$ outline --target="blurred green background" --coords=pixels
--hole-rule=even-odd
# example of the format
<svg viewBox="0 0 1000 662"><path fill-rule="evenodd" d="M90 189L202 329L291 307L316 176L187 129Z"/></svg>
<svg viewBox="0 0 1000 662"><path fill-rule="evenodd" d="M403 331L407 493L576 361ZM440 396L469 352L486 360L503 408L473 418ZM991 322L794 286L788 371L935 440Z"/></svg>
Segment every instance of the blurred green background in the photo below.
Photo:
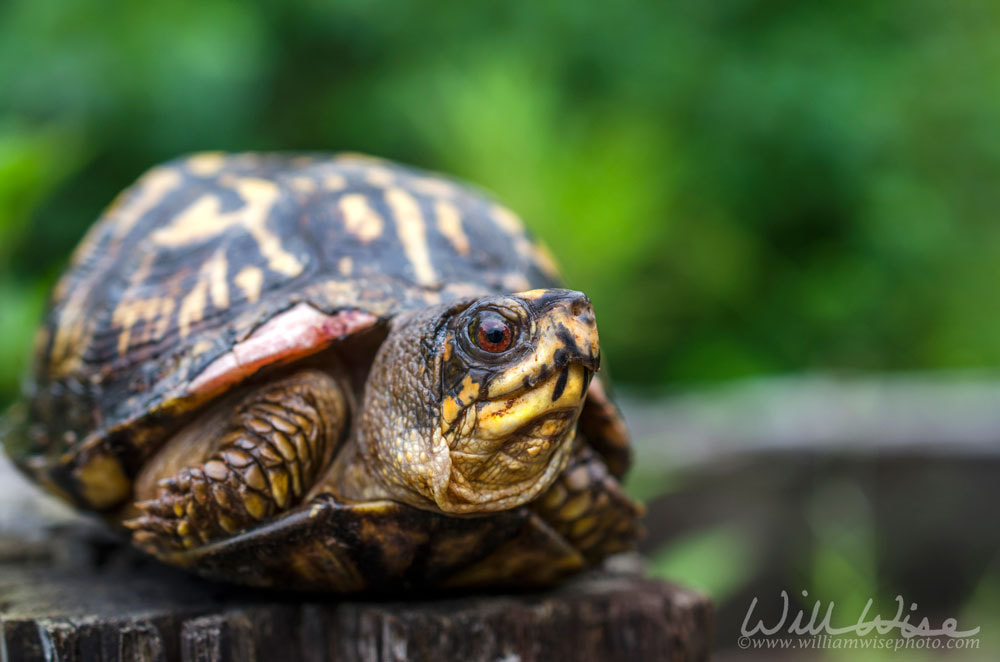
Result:
<svg viewBox="0 0 1000 662"><path fill-rule="evenodd" d="M810 369L893 370L1000 364L1000 319L991 306L1000 269L1000 188L992 181L1000 161L1000 7L989 3L728 1L605 3L507 1L503 3L346 1L67 2L63 0L12 1L0 5L0 373L0 402L12 397L45 291L85 229L114 195L150 166L182 152L207 149L360 150L465 177L493 191L551 245L572 285L592 294L618 381L653 386Z"/></svg>
<svg viewBox="0 0 1000 662"><path fill-rule="evenodd" d="M151 165L190 150L358 150L457 175L490 189L551 246L571 285L593 296L617 382L648 392L676 391L746 376L801 372L901 372L1000 365L1000 318L993 303L1000 278L1000 185L1000 5L983 2L859 1L828 3L753 0L604 3L538 1L407 3L353 0L83 2L7 0L0 10L0 407L14 397L45 295L79 238L113 196ZM726 530L707 534L662 562L668 572L696 575L747 563ZM847 543L866 581L873 580L874 525L860 516ZM813 586L845 586L834 544L812 557ZM852 595L868 595L866 583L851 585Z"/></svg>

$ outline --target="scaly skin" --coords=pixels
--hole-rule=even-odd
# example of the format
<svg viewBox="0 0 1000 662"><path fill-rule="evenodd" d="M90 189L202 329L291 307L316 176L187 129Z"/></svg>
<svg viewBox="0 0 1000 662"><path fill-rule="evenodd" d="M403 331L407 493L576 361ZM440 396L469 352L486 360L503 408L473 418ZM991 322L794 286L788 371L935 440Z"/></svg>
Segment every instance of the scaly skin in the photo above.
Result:
<svg viewBox="0 0 1000 662"><path fill-rule="evenodd" d="M363 588L365 579L385 585L408 573L414 559L433 559L430 571L454 564L455 575L440 578L445 584L478 585L500 582L544 583L625 548L640 534L641 507L625 496L604 457L577 438L577 423L600 357L595 322L588 298L567 290L538 290L432 307L396 318L368 373L360 408L352 412L352 390L333 360L332 374L311 369L263 385L242 400L226 426L209 416L175 438L150 469L158 480L155 494L135 504L142 515L128 522L137 544L172 562L227 569L227 557L259 565L265 556L270 569L247 581L264 584L274 581L348 591ZM512 341L502 352L487 352L475 339L484 318L509 321ZM258 549L238 534L254 527L258 539L284 538L288 543ZM430 536L430 528L455 526L452 540ZM583 430L581 438L606 434L606 425ZM500 530L506 531L492 547L479 545ZM496 529L486 519L453 516L497 515ZM203 449L201 458L188 458L194 448ZM304 531L322 520L325 528ZM298 523L281 534L284 522ZM293 529L303 534L292 542ZM457 532L467 525L468 537Z"/></svg>
<svg viewBox="0 0 1000 662"><path fill-rule="evenodd" d="M607 506L625 520L636 516L598 466L621 478L628 464L628 436L621 419L593 376L598 366L597 324L586 296L557 288L562 280L547 251L530 237L515 214L470 187L423 171L357 155L203 153L155 167L115 200L82 242L51 297L22 401L0 425L5 449L25 472L52 492L117 524L130 517L136 541L165 560L241 583L330 589L550 582L607 549L580 532ZM523 343L491 356L470 346L470 315L485 307L511 321ZM574 444L597 451L579 473Z"/></svg>
<svg viewBox="0 0 1000 662"><path fill-rule="evenodd" d="M243 530L299 503L329 462L349 419L346 399L340 384L326 373L306 371L263 387L243 401L218 439L205 443L204 448L217 447L204 462L181 470L175 475L159 480L157 497L134 504L143 515L124 523L133 530L135 543L147 549L168 548L186 548Z"/></svg>
<svg viewBox="0 0 1000 662"><path fill-rule="evenodd" d="M639 519L644 511L643 506L627 496L602 459L585 445L577 448L569 464L553 485L537 500L530 505L531 509L578 550L592 564L604 557L628 549L632 542L644 534Z"/></svg>
<svg viewBox="0 0 1000 662"><path fill-rule="evenodd" d="M481 514L511 509L533 500L556 479L570 458L576 425L591 376L600 364L597 330L590 301L583 294L566 290L537 290L514 295L486 297L474 302L431 308L398 319L371 366L352 451L338 456L329 484L333 493L354 501L388 499L449 514ZM518 343L507 352L492 356L476 349L469 340L469 326L483 314L503 310L517 329Z"/></svg>

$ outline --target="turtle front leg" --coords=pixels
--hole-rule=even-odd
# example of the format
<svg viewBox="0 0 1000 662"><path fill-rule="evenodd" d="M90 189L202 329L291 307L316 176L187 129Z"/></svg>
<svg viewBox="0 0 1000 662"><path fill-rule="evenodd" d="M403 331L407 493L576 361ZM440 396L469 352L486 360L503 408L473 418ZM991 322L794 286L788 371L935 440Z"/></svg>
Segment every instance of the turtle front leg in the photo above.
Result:
<svg viewBox="0 0 1000 662"><path fill-rule="evenodd" d="M599 375L589 384L588 393L579 420L578 433L582 435L588 445L596 449L612 475L618 478L623 477L631 463L631 454L629 434L620 412L609 396L603 378Z"/></svg>
<svg viewBox="0 0 1000 662"><path fill-rule="evenodd" d="M592 564L611 554L628 550L645 533L639 518L644 514L644 506L628 497L601 457L587 446L580 445L576 450L569 464L549 489L528 507L574 547Z"/></svg>
<svg viewBox="0 0 1000 662"><path fill-rule="evenodd" d="M166 446L155 464L161 472L155 485L155 496L134 503L140 515L124 523L133 533L134 544L150 551L190 548L218 538L237 533L299 503L327 467L345 435L350 409L343 381L320 371L305 371L260 387L238 403L229 421L210 416Z"/></svg>

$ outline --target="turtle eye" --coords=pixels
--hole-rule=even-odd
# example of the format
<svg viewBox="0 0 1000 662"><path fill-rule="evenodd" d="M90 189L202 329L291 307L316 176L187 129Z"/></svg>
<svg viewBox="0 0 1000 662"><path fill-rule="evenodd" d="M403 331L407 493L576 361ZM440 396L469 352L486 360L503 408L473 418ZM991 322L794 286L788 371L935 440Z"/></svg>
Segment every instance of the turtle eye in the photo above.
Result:
<svg viewBox="0 0 1000 662"><path fill-rule="evenodd" d="M475 318L470 328L470 336L474 343L483 350L490 353L501 353L507 350L512 346L514 338L514 332L509 322L502 316L496 313L484 312Z"/></svg>

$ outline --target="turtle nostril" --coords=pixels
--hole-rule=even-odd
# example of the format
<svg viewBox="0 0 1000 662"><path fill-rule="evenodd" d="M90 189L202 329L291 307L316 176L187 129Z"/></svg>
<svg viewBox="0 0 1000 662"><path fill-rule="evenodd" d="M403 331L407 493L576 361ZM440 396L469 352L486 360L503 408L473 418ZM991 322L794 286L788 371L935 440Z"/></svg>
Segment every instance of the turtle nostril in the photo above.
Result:
<svg viewBox="0 0 1000 662"><path fill-rule="evenodd" d="M592 325L595 321L594 311L589 297L581 293L577 293L577 296L573 297L569 305L570 313L581 322L587 325Z"/></svg>
<svg viewBox="0 0 1000 662"><path fill-rule="evenodd" d="M570 305L571 311L575 314L580 314L585 311L592 310L591 302L587 296L580 293L572 299Z"/></svg>
<svg viewBox="0 0 1000 662"><path fill-rule="evenodd" d="M571 308L571 312L577 321L587 327L592 327L596 325L596 318L592 307L588 301L585 303L574 302Z"/></svg>

